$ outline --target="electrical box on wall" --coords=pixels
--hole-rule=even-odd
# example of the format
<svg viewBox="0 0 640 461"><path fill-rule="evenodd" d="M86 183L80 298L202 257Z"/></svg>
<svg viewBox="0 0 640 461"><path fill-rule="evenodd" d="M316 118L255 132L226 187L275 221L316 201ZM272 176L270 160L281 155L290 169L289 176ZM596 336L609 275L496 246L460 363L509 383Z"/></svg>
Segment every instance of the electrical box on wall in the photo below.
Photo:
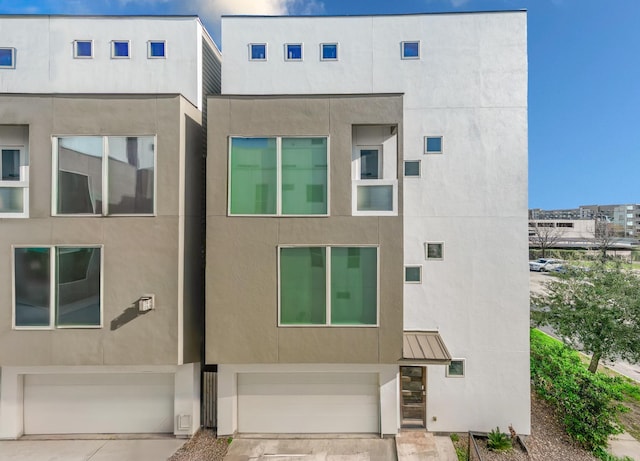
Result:
<svg viewBox="0 0 640 461"><path fill-rule="evenodd" d="M155 295L153 294L147 294L142 296L141 296L138 301L138 306L139 312L146 312L155 309Z"/></svg>

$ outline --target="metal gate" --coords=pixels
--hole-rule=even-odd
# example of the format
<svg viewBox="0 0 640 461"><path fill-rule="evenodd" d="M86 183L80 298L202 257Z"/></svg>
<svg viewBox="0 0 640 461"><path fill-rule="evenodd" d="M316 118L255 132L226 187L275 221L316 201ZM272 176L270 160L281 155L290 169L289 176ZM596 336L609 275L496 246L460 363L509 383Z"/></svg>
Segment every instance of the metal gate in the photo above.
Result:
<svg viewBox="0 0 640 461"><path fill-rule="evenodd" d="M201 406L201 424L203 428L217 428L217 410L216 406L217 388L217 366L213 365L206 365L203 367L201 387L202 391Z"/></svg>

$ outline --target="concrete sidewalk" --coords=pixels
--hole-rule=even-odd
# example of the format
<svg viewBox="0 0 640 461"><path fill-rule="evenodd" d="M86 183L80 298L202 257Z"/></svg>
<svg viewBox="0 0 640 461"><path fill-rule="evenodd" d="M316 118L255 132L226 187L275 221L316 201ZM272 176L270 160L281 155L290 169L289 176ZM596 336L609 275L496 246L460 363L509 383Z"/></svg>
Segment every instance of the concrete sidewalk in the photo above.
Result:
<svg viewBox="0 0 640 461"><path fill-rule="evenodd" d="M621 458L626 456L636 461L640 461L640 442L629 434L625 432L623 433L609 438L609 452L616 456Z"/></svg>
<svg viewBox="0 0 640 461"><path fill-rule="evenodd" d="M5 461L165 461L188 440L186 439L162 438L160 439L128 440L34 440L0 441L0 460Z"/></svg>
<svg viewBox="0 0 640 461"><path fill-rule="evenodd" d="M435 436L434 434L424 431L406 431L398 433L395 439L396 443L397 457L398 461L458 461L452 441L448 436Z"/></svg>

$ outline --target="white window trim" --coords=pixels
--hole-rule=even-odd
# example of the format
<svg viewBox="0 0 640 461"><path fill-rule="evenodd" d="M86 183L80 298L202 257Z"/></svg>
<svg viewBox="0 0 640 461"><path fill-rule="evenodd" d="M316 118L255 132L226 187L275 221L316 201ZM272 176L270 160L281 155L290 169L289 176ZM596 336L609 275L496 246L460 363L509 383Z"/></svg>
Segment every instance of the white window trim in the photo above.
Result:
<svg viewBox="0 0 640 461"><path fill-rule="evenodd" d="M16 67L16 49L13 47L0 47L0 49L7 50L11 50L11 65L7 66L8 65L0 65L0 69L15 69Z"/></svg>
<svg viewBox="0 0 640 461"><path fill-rule="evenodd" d="M149 40L147 43L147 58L150 59L166 59L167 57L167 51L166 40ZM164 54L161 56L152 56L151 51L151 45L154 43L163 43L164 45Z"/></svg>
<svg viewBox="0 0 640 461"><path fill-rule="evenodd" d="M438 241L428 241L430 242L425 242L424 247L425 255L425 259L429 261L440 261L444 260L445 254L445 247L444 242ZM435 245L433 244L440 245L441 245L441 249L442 257L438 258L428 256L428 245Z"/></svg>
<svg viewBox="0 0 640 461"><path fill-rule="evenodd" d="M404 60L419 60L421 57L421 41L419 40L408 40L406 41L402 41L401 44L401 59ZM418 56L405 56L405 50L404 48L405 44L409 44L410 43L417 43L418 45Z"/></svg>
<svg viewBox="0 0 640 461"><path fill-rule="evenodd" d="M452 359L451 362L461 362L462 364L462 374L458 375L453 375L449 374L449 366L448 364L445 368L445 376L448 378L464 378L466 374L466 366L465 359Z"/></svg>
<svg viewBox="0 0 640 461"><path fill-rule="evenodd" d="M387 180L383 179L377 180L352 180L352 216L396 216L398 213L398 183L397 179L393 179ZM358 210L357 195L358 187L361 186L365 187L370 186L386 186L393 186L392 193L392 210L372 211L366 210Z"/></svg>
<svg viewBox="0 0 640 461"><path fill-rule="evenodd" d="M384 153L382 145L357 145L357 153L358 153L356 161L356 180L371 181L384 180L383 164L384 166ZM362 167L362 156L361 152L364 150L378 150L378 178L366 179L361 179Z"/></svg>
<svg viewBox="0 0 640 461"><path fill-rule="evenodd" d="M268 44L266 43L249 43L248 49L248 53L249 61L256 61L258 62L267 61L268 57ZM265 57L263 58L253 58L252 55L252 47L255 45L263 45L265 49Z"/></svg>
<svg viewBox="0 0 640 461"><path fill-rule="evenodd" d="M422 270L422 265L419 265L409 264L404 266L404 283L409 284L422 284L423 277ZM418 268L419 270L419 280L417 281L411 281L407 280L406 273L406 269L409 268Z"/></svg>
<svg viewBox="0 0 640 461"><path fill-rule="evenodd" d="M284 46L284 60L290 62L302 62L304 59L304 48L303 43L285 43ZM288 53L288 46L290 46L291 45L299 45L300 47L300 58L289 58Z"/></svg>
<svg viewBox="0 0 640 461"><path fill-rule="evenodd" d="M85 39L78 39L73 41L73 55L74 59L93 59L94 55L94 44L93 40ZM89 42L91 45L91 52L90 56L79 56L78 53L78 43L80 42Z"/></svg>
<svg viewBox="0 0 640 461"><path fill-rule="evenodd" d="M340 56L339 49L339 43L337 42L326 42L324 43L320 43L319 48L320 46L320 61L327 61L329 62L334 61L338 61ZM323 55L323 47L326 45L335 45L336 49L336 58L324 58Z"/></svg>
<svg viewBox="0 0 640 461"><path fill-rule="evenodd" d="M12 181L0 180L0 188L20 188L23 192L23 212L19 212L15 213L11 212L4 212L0 211L0 219L5 218L29 218L29 161L27 155L26 150L24 145L5 145L0 145L0 152L5 149L10 150L19 150L20 162L20 181ZM26 166L22 164L26 162Z"/></svg>
<svg viewBox="0 0 640 461"><path fill-rule="evenodd" d="M104 245L100 244L58 244L56 245L28 244L11 245L11 262L12 306L12 330L47 330L88 329L102 329L104 326ZM99 325L74 325L56 326L56 320L57 309L56 300L56 294L57 290L56 281L56 268L57 258L56 249L61 247L68 248L100 248L100 321ZM15 248L48 248L50 259L50 298L49 303L50 317L48 326L17 326L15 315L16 311L15 274Z"/></svg>
<svg viewBox="0 0 640 461"><path fill-rule="evenodd" d="M426 155L438 155L443 154L444 150L444 140L442 135L428 135L423 137L423 153ZM432 139L433 138L440 138L441 142L440 151L428 151L427 149L427 145L428 139Z"/></svg>
<svg viewBox="0 0 640 461"><path fill-rule="evenodd" d="M331 166L330 163L330 137L327 135L302 135L289 136L285 135L279 136L246 136L234 135L228 137L228 159L227 196L227 216L232 217L290 217L294 218L301 217L329 217L331 209L330 190L331 190L330 173ZM281 143L283 138L322 138L326 139L327 151L327 214L282 214L282 190ZM276 214L235 214L231 212L231 154L232 138L276 138L276 172L277 176L276 185Z"/></svg>
<svg viewBox="0 0 640 461"><path fill-rule="evenodd" d="M421 160L404 160L403 163L403 176L406 178L421 178L422 176L422 164ZM408 163L418 163L418 175L407 175L406 172L406 164Z"/></svg>
<svg viewBox="0 0 640 461"><path fill-rule="evenodd" d="M278 327L287 328L379 328L380 324L380 247L377 245L364 245L360 244L348 245L336 245L324 244L317 245L297 244L295 245L279 245L277 248L277 304L277 323ZM376 323L367 325L355 324L341 324L335 325L330 323L331 319L331 248L341 248L376 248L377 279L376 284ZM281 250L284 248L325 248L326 252L326 307L325 324L282 324L281 321Z"/></svg>
<svg viewBox="0 0 640 461"><path fill-rule="evenodd" d="M157 207L158 177L157 170L158 154L157 135L145 134L130 135L132 137L154 137L154 160L153 209L152 213L109 213L108 176L108 161L109 157L108 142L108 137L127 137L128 135L121 135L115 134L113 135L56 135L52 137L52 181L51 210L52 216L73 217L80 217L84 218L91 217L104 217L108 216L117 217L153 217L157 216ZM103 146L102 157L102 195L103 199L102 208L102 213L81 213L65 214L57 212L58 184L58 140L65 137L101 137Z"/></svg>
<svg viewBox="0 0 640 461"><path fill-rule="evenodd" d="M132 53L130 40L121 40L117 39L111 41L111 58L114 59L130 59ZM115 44L118 43L125 43L125 41L128 45L128 52L127 56L116 56L115 53Z"/></svg>

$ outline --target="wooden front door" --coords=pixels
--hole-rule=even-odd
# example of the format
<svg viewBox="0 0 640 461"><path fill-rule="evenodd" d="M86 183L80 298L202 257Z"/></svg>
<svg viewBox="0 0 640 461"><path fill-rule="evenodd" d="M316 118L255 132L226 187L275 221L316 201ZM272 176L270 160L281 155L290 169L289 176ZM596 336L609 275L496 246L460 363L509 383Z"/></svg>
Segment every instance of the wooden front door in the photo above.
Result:
<svg viewBox="0 0 640 461"><path fill-rule="evenodd" d="M426 428L426 368L414 366L400 366L401 382L401 415L403 428Z"/></svg>

